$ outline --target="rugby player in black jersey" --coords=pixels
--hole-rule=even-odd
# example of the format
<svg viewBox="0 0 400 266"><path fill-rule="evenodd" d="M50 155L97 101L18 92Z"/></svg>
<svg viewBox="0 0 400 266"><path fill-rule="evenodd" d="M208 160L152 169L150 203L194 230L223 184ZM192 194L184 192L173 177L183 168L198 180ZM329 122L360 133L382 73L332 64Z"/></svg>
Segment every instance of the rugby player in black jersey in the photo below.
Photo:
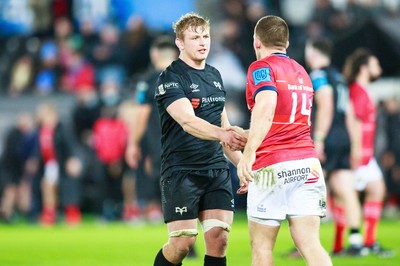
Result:
<svg viewBox="0 0 400 266"><path fill-rule="evenodd" d="M158 80L155 95L159 111L162 133L161 186L163 215L168 228L169 240L158 253L154 262L154 266L171 265L182 265L182 261L194 244L198 233L197 226L199 220L204 236L206 253L204 259L204 265L226 265L226 251L228 240L228 235L233 219L234 201L230 175L226 155L231 162L236 165L241 157L241 152L232 150L242 150L247 140L233 131L223 129L229 126L227 115L224 107L226 94L219 71L205 62L210 50L210 26L208 20L194 13L190 13L181 17L174 25L176 36L175 42L180 51L179 58L163 71ZM221 143L225 143L224 147L230 147L231 149L221 147Z"/></svg>

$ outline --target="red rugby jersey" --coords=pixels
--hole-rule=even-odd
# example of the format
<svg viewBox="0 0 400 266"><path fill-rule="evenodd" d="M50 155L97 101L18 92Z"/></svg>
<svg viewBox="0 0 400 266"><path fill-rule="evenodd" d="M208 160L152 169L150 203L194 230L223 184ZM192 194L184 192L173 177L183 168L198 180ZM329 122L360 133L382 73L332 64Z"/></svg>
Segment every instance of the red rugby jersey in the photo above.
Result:
<svg viewBox="0 0 400 266"><path fill-rule="evenodd" d="M366 89L357 83L353 83L349 88L350 92L350 99L353 105L354 111L357 118L361 120L362 126L362 151L361 165L367 165L372 157L374 156L374 146L376 126L376 116L377 116L375 104L369 95Z"/></svg>
<svg viewBox="0 0 400 266"><path fill-rule="evenodd" d="M273 164L285 161L317 157L315 152L314 145L310 135L310 118L314 91L308 74L302 66L294 60L289 58L286 54L274 54L263 59L258 60L252 63L248 70L246 90L246 99L249 110L252 111L255 104L255 98L257 93L263 90L272 90L278 93L276 109L271 128L256 152L256 160L253 166L254 170Z"/></svg>

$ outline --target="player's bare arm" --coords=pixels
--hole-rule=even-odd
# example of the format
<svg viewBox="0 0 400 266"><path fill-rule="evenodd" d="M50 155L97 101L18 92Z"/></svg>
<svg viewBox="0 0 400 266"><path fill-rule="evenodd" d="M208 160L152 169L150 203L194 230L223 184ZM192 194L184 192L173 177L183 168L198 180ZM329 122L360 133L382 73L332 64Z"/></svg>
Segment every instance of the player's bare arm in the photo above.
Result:
<svg viewBox="0 0 400 266"><path fill-rule="evenodd" d="M362 151L361 149L362 145L362 121L356 117L352 103L350 102L346 110L346 126L348 130L351 142L351 156L350 160L352 169L354 169L358 168L361 161Z"/></svg>
<svg viewBox="0 0 400 266"><path fill-rule="evenodd" d="M273 119L275 111L277 100L277 93L274 91L265 90L260 92L256 95L256 103L254 106L251 116L251 121L248 140L243 153L243 158L239 163L237 168L238 174L240 181L241 186L247 185L247 183L253 180L252 166L254 163L256 156L256 151L269 131L272 124Z"/></svg>
<svg viewBox="0 0 400 266"><path fill-rule="evenodd" d="M171 104L167 107L167 111L175 121L181 125L184 131L196 137L206 140L218 140L226 143L234 149L239 150L243 148L246 143L246 139L237 134L214 125L196 116L194 112L193 108L190 102L187 98L182 98L177 100Z"/></svg>
<svg viewBox="0 0 400 266"><path fill-rule="evenodd" d="M130 126L129 131L129 136L127 148L125 154L125 158L127 163L130 167L135 169L138 167L139 161L141 157L140 142L145 132L152 108L150 104L143 104L145 105L140 105L136 107L134 123Z"/></svg>
<svg viewBox="0 0 400 266"><path fill-rule="evenodd" d="M229 147L225 145L223 145L223 149L224 153L228 158L235 166L236 167L242 157L242 152L240 151L235 151L233 150ZM227 114L226 110L224 107L222 114L221 113L222 128L226 128L225 129L230 127L230 123Z"/></svg>
<svg viewBox="0 0 400 266"><path fill-rule="evenodd" d="M318 107L318 111L316 113L315 128L314 137L315 147L319 158L322 162L325 161L324 148L324 141L330 129L332 123L334 111L333 101L333 91L332 86L328 85L320 88L315 94L315 100Z"/></svg>

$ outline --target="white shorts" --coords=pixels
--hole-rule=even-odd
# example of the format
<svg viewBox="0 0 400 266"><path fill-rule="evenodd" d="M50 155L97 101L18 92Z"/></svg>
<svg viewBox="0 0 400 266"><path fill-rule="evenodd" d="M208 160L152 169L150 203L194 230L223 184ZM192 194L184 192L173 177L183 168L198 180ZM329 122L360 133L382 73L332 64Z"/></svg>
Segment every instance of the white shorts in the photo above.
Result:
<svg viewBox="0 0 400 266"><path fill-rule="evenodd" d="M249 220L261 223L259 219L275 220L280 221L292 216L317 216L324 217L326 212L326 189L324 177L319 159L314 158L290 161L278 163L258 170L254 172L254 180L249 184L247 200L247 213Z"/></svg>
<svg viewBox="0 0 400 266"><path fill-rule="evenodd" d="M360 166L360 167L353 171L354 185L354 187L357 191L361 191L365 190L366 186L369 182L379 180L383 178L383 175L381 170L375 158L371 158L371 159L367 165Z"/></svg>
<svg viewBox="0 0 400 266"><path fill-rule="evenodd" d="M53 160L46 162L44 169L44 179L48 182L52 184L54 184L58 183L59 177L59 167L58 163L54 160Z"/></svg>

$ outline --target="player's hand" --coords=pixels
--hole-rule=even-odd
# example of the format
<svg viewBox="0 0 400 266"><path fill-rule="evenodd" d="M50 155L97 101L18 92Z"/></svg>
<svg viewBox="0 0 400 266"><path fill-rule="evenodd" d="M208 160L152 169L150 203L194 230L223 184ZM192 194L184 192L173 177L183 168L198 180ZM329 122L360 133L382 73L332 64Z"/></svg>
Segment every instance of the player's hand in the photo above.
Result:
<svg viewBox="0 0 400 266"><path fill-rule="evenodd" d="M220 142L225 148L229 148L230 150L235 151L242 150L245 146L247 142L247 138L246 138L242 136L236 132L232 130L226 130Z"/></svg>
<svg viewBox="0 0 400 266"><path fill-rule="evenodd" d="M78 158L74 157L71 157L67 160L66 165L66 171L70 177L77 178L78 178L81 173L82 169L82 164L80 160Z"/></svg>
<svg viewBox="0 0 400 266"><path fill-rule="evenodd" d="M230 126L226 128L226 130L231 131L233 131L237 133L243 137L245 137L247 140L248 136L248 132L247 132L242 128L238 126Z"/></svg>
<svg viewBox="0 0 400 266"><path fill-rule="evenodd" d="M125 154L125 159L130 168L136 169L138 168L140 157L141 159L141 151L139 146L135 144L129 144L127 147Z"/></svg>
<svg viewBox="0 0 400 266"><path fill-rule="evenodd" d="M255 153L250 153L245 151L242 158L238 164L237 167L237 174L240 180L240 186L247 190L248 183L253 181L253 179L254 175L252 171L252 167L255 161Z"/></svg>
<svg viewBox="0 0 400 266"><path fill-rule="evenodd" d="M240 183L240 187L239 188L236 192L236 193L241 195L242 194L246 194L248 191L248 184Z"/></svg>
<svg viewBox="0 0 400 266"><path fill-rule="evenodd" d="M317 156L321 163L325 162L326 161L324 142L320 141L314 141L315 148L317 155Z"/></svg>
<svg viewBox="0 0 400 266"><path fill-rule="evenodd" d="M356 169L360 166L361 162L362 155L361 148L362 147L355 147L355 145L352 145L351 150L350 159L351 169Z"/></svg>

